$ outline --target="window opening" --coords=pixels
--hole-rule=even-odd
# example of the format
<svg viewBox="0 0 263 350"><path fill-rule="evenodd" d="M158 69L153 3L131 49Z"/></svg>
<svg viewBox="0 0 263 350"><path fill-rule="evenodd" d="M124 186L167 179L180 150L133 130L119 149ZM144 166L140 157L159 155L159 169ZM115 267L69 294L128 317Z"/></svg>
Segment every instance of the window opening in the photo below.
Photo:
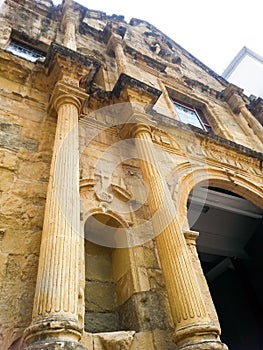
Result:
<svg viewBox="0 0 263 350"><path fill-rule="evenodd" d="M6 50L9 52L13 53L15 55L25 59L29 61L34 62L38 59L40 58L44 58L45 57L45 53L42 52L27 45L14 40L12 40L10 44L7 48Z"/></svg>
<svg viewBox="0 0 263 350"><path fill-rule="evenodd" d="M192 125L208 132L212 132L212 129L202 111L202 110L183 105L177 102L173 101L173 104L180 119L183 123Z"/></svg>

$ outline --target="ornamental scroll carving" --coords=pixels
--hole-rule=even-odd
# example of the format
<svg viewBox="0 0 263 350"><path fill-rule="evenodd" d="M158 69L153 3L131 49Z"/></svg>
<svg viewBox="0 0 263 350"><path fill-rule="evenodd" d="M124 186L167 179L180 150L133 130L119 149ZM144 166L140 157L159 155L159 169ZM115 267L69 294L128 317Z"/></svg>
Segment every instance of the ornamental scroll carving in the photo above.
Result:
<svg viewBox="0 0 263 350"><path fill-rule="evenodd" d="M260 163L260 160L254 157L247 155L247 156L239 153L232 150L227 149L218 145L210 143L205 140L202 144L202 148L206 157L211 161L213 161L216 163L224 164L226 166L246 172L250 173L251 175L262 176L262 171Z"/></svg>

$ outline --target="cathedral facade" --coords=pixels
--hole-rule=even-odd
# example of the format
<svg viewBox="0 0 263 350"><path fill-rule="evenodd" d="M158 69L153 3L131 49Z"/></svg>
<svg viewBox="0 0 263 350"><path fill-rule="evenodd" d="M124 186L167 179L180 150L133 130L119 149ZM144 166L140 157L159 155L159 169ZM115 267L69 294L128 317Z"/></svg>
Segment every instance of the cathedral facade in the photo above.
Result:
<svg viewBox="0 0 263 350"><path fill-rule="evenodd" d="M260 249L263 231L263 154L262 99L250 100L239 87L229 83L152 25L134 18L128 23L122 17L88 9L75 2L66 0L57 7L50 0L5 0L0 16L0 84L1 114L0 155L1 199L0 256L0 348L4 350L76 349L81 350L135 350L262 349L262 255Z"/></svg>

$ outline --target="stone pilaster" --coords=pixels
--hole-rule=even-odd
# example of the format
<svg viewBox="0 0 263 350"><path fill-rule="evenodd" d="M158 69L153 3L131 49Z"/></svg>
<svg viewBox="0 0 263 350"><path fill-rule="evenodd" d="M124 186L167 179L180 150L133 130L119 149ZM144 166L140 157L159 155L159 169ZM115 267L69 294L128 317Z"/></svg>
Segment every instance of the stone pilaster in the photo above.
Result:
<svg viewBox="0 0 263 350"><path fill-rule="evenodd" d="M79 160L78 137L78 120L82 103L86 98L86 94L76 88L71 87L63 83L58 83L54 90L51 102L51 108L55 108L57 115L57 124L46 204L40 252L38 272L32 318L32 325L26 330L25 339L25 345L30 344L29 349L38 349L39 343L45 341L48 349L53 349L54 341L76 343L80 338L83 327L79 313L79 300L82 294L79 279L79 246L82 239L80 235L80 211L79 188ZM70 349L75 347L70 345Z"/></svg>
<svg viewBox="0 0 263 350"><path fill-rule="evenodd" d="M122 73L127 73L127 64L126 59L123 48L123 41L121 37L122 36L120 36L116 34L112 34L109 40L108 45L108 52L113 51L116 59L117 66L117 70L119 75Z"/></svg>
<svg viewBox="0 0 263 350"><path fill-rule="evenodd" d="M210 318L200 290L196 275L188 250L185 238L177 221L177 212L168 189L161 175L160 169L155 155L154 148L151 137L151 129L146 115L135 115L134 119L139 122L133 127L133 134L138 152L138 156L141 160L141 166L144 179L148 186L148 200L149 206L153 220L153 224L156 235L156 241L163 273L166 285L173 318L175 325L175 341L180 349L222 349L226 348L221 342L219 338L220 330L213 323Z"/></svg>

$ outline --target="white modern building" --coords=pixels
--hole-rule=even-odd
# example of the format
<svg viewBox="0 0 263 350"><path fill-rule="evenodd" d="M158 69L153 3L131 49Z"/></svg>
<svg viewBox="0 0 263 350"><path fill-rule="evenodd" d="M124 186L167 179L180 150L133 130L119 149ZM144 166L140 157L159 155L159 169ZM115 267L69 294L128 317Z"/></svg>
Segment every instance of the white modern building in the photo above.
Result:
<svg viewBox="0 0 263 350"><path fill-rule="evenodd" d="M244 46L240 51L234 58L225 70L222 75L225 79L234 84L244 89L244 92L248 97L252 95L256 97L263 97L263 83L262 85L263 77L263 57Z"/></svg>

